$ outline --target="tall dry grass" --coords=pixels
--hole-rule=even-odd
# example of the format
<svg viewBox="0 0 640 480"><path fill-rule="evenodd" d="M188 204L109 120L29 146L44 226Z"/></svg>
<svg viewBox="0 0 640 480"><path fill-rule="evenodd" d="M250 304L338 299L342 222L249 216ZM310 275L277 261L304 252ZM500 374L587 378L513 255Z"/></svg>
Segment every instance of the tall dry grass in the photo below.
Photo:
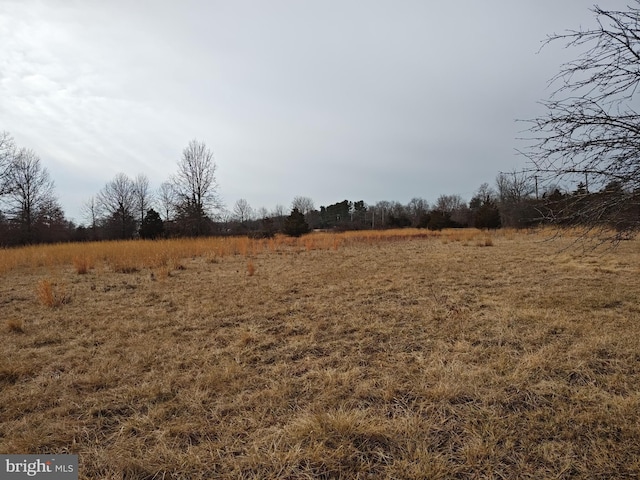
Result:
<svg viewBox="0 0 640 480"><path fill-rule="evenodd" d="M276 238L235 244L233 239L203 239L199 241L76 245L59 264L55 258L36 266L28 262L4 272L0 278L0 318L9 319L0 338L0 451L7 453L78 453L81 478L249 478L636 478L640 472L640 403L639 336L640 242L623 242L616 251L597 252L568 250L573 238L548 241L547 232L403 232L318 233L304 239ZM44 277L74 299L58 308L47 308L34 298L34 287ZM75 273L73 257L87 254L95 264L85 276ZM117 255L137 269L123 275L114 266ZM259 267L249 276L250 262Z"/></svg>
<svg viewBox="0 0 640 480"><path fill-rule="evenodd" d="M430 231L418 229L399 229L401 230L357 231L340 233L324 232L317 232L297 238L280 235L270 239L251 239L247 237L217 237L190 239L153 240L137 240L102 242L73 243L22 247L2 250L0 257L0 275L22 268L33 269L44 267L52 268L70 266L79 274L85 274L96 267L122 273L131 273L146 269L153 269L169 266L173 268L180 264L181 260L199 257L218 259L238 255L245 257L254 256L268 251L272 252L326 250L337 250L343 246L357 244L373 244L414 239L438 239L455 242L473 240L480 236L484 239L504 234L497 232L488 233L473 229L454 229L439 231Z"/></svg>

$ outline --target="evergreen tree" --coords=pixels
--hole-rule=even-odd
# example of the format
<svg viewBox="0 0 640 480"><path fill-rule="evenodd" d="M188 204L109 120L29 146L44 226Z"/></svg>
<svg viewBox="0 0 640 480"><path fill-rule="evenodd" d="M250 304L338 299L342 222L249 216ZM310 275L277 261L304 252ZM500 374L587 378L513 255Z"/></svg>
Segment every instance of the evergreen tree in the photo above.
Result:
<svg viewBox="0 0 640 480"><path fill-rule="evenodd" d="M153 209L149 209L143 219L139 233L141 238L146 239L155 239L162 236L164 232L164 223L161 218L159 214Z"/></svg>
<svg viewBox="0 0 640 480"><path fill-rule="evenodd" d="M210 235L213 231L213 223L203 209L197 205L189 201L182 204L177 205L176 209L175 224L176 230L179 235L193 237Z"/></svg>
<svg viewBox="0 0 640 480"><path fill-rule="evenodd" d="M285 220L283 229L284 233L290 236L298 237L304 234L309 232L309 226L306 221L304 215L296 208L294 208L289 216Z"/></svg>
<svg viewBox="0 0 640 480"><path fill-rule="evenodd" d="M500 228L501 226L500 212L496 203L493 199L485 199L475 213L475 227L481 229L486 228L491 229Z"/></svg>
<svg viewBox="0 0 640 480"><path fill-rule="evenodd" d="M133 237L136 231L136 223L132 214L121 208L114 212L109 217L105 219L104 228L106 238L112 240L118 240L129 239Z"/></svg>
<svg viewBox="0 0 640 480"><path fill-rule="evenodd" d="M452 226L450 215L448 212L440 210L433 210L427 215L430 217L426 226L429 230L441 230Z"/></svg>

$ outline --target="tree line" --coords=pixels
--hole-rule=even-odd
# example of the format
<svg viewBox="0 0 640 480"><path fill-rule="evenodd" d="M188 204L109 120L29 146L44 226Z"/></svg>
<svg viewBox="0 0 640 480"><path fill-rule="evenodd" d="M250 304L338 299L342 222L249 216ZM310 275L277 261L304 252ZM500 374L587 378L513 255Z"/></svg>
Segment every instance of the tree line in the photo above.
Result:
<svg viewBox="0 0 640 480"><path fill-rule="evenodd" d="M501 223L496 194L485 184L468 205L457 195L441 196L433 206L421 198L412 199L407 205L385 200L369 206L363 201L343 201L315 209L313 200L304 196L295 197L290 209L280 205L270 212L263 208L254 210L245 199L238 200L230 211L223 206L219 198L215 163L212 151L202 142L193 139L183 151L174 174L155 190L151 188L148 177L141 173L132 178L120 172L82 205L84 224L77 225L67 219L55 193L54 182L34 150L18 147L9 132L1 132L0 140L0 245L5 246L67 241L101 240L216 235L234 235L271 236L278 232L299 235L313 229L333 229L337 230L415 226L429 228L443 228L451 226L473 226L497 228Z"/></svg>
<svg viewBox="0 0 640 480"><path fill-rule="evenodd" d="M288 218L275 211L271 218L259 213L255 215L245 200L240 200L242 216L235 207L234 213L227 222L234 233L258 233L265 230L265 226L275 226L276 230L291 234L305 233L313 229L328 229L337 231L412 227L439 230L446 228L464 228L495 229L504 227L515 228L528 228L545 224L568 226L602 227L617 232L633 232L635 223L640 215L640 192L627 189L620 183L613 181L598 190L590 190L580 181L574 190L552 184L540 189L536 176L516 171L508 173L498 173L493 186L483 182L468 202L459 195L440 195L432 205L422 197L414 197L406 205L396 201L380 201L369 206L363 201L345 200L315 209L309 197L296 197L292 204L292 213ZM291 221L294 216L298 219L290 230L283 221Z"/></svg>
<svg viewBox="0 0 640 480"><path fill-rule="evenodd" d="M0 132L0 246L6 246L69 241L127 239L139 237L154 238L161 236L195 236L215 233L215 212L219 205L215 175L216 165L211 151L204 143L193 141L184 149L175 174L156 191L151 189L148 177L142 173L132 178L120 172L82 206L86 224L76 225L66 218L55 193L54 182L38 156L33 150L17 146L12 136L7 132ZM158 211L165 213L165 220L161 218Z"/></svg>
<svg viewBox="0 0 640 480"><path fill-rule="evenodd" d="M147 239L220 235L248 235L256 237L268 237L280 232L291 235L300 235L315 229L342 231L346 230L414 227L432 229L476 227L492 229L503 227L523 228L550 221L561 214L567 223L580 223L580 214L570 215L570 211L581 212L587 207L598 210L612 195L625 195L622 185L611 183L600 191L591 193L582 183L574 192L562 192L558 186L539 194L534 177L521 172L501 173L496 177L495 186L483 183L468 202L459 195L442 195L432 204L420 197L412 198L406 205L396 201L380 201L370 205L361 200L345 200L316 208L312 199L304 196L295 197L289 209L279 204L272 212L264 208L253 209L245 199L238 199L230 211L221 204L216 179L216 164L211 150L202 142L193 139L183 151L173 175L154 190L147 176L141 173L132 178L120 172L83 204L84 223L78 226L67 220L55 194L54 183L39 157L30 149L18 148L10 135L4 131L0 136L0 244L6 246L52 242L143 238ZM633 213L635 195L628 192L627 207L617 209L614 226L624 226Z"/></svg>
<svg viewBox="0 0 640 480"><path fill-rule="evenodd" d="M40 159L33 150L17 147L13 138L6 132L0 132L0 198L2 209L0 209L0 245L9 245L64 241L70 239L69 234L75 228L65 217L54 191L54 183Z"/></svg>

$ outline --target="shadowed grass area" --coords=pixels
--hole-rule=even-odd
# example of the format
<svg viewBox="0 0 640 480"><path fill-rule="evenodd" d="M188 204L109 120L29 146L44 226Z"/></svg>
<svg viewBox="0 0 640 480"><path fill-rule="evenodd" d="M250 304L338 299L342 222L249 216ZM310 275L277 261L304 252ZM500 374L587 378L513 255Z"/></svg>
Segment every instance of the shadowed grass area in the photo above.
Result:
<svg viewBox="0 0 640 480"><path fill-rule="evenodd" d="M78 453L82 478L631 478L640 474L640 337L639 332L640 242L622 242L617 250L603 252L562 250L572 239L545 240L546 234L531 232L401 232L395 234L325 234L234 244L206 244L199 252L165 248L165 262L140 262L134 270L113 269L105 252L89 258L87 271L79 276L72 260L89 253L69 250L67 261L16 265L0 276L0 313L4 319L0 341L0 451L7 453ZM52 309L38 301L38 283L53 277L68 301Z"/></svg>

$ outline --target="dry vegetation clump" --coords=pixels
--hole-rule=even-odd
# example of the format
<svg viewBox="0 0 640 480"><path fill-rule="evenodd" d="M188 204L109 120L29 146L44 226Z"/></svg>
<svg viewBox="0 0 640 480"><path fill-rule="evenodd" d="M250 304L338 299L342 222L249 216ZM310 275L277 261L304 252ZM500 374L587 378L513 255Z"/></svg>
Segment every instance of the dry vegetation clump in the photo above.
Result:
<svg viewBox="0 0 640 480"><path fill-rule="evenodd" d="M255 273L256 268L254 263L253 260L249 259L247 263L247 273L249 276L253 276Z"/></svg>
<svg viewBox="0 0 640 480"><path fill-rule="evenodd" d="M6 328L7 332L12 333L24 333L24 320L20 319L11 318L6 321Z"/></svg>
<svg viewBox="0 0 640 480"><path fill-rule="evenodd" d="M636 478L640 473L640 334L640 241L621 242L617 250L603 252L564 250L574 239L546 240L546 232L477 232L466 238L460 231L401 231L396 239L389 233L313 234L309 249L305 240L280 237L233 245L233 239L121 244L139 257L139 270L124 274L114 270L109 245L77 245L103 266L80 276L70 267L73 253L62 264L18 264L0 276L0 317L28 325L21 334L0 334L0 451L7 453L78 453L81 478L242 478L246 479L285 478ZM60 309L44 309L33 301L33 287L44 274L55 275L57 285L66 285L74 300ZM249 275L249 264L259 264L259 275ZM492 248L474 248L486 239L491 239ZM178 258L185 269L173 269Z"/></svg>
<svg viewBox="0 0 640 480"><path fill-rule="evenodd" d="M477 239L476 244L477 246L484 247L493 246L493 239L489 236L484 236L486 237L479 238Z"/></svg>
<svg viewBox="0 0 640 480"><path fill-rule="evenodd" d="M64 285L47 279L45 279L38 282L36 292L38 299L42 305L51 308L57 308L69 302L70 298L67 293Z"/></svg>
<svg viewBox="0 0 640 480"><path fill-rule="evenodd" d="M79 274L83 275L88 273L91 268L93 268L93 262L91 258L85 254L84 254L73 257L73 264L75 271Z"/></svg>

